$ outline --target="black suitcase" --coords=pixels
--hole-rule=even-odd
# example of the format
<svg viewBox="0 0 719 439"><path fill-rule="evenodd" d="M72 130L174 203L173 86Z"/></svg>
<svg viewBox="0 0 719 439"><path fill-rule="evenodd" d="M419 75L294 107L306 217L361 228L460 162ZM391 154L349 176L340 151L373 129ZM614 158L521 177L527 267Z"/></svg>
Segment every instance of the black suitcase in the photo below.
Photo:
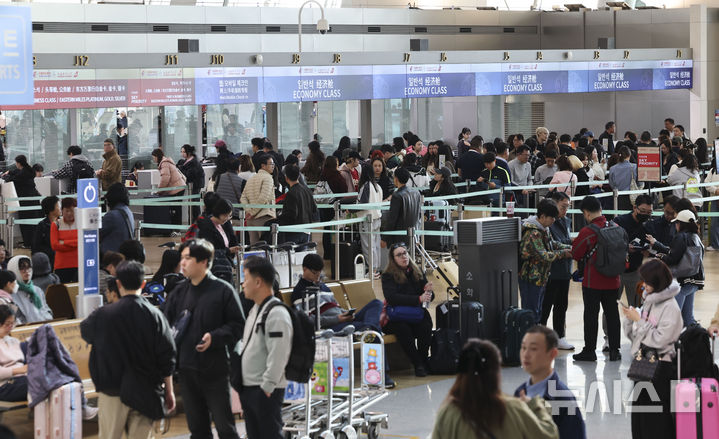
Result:
<svg viewBox="0 0 719 439"><path fill-rule="evenodd" d="M356 256L362 253L360 241L353 241L349 242L340 242L340 277L336 276L335 267L335 248L333 243L330 255L332 279L338 280L341 279L354 279L355 275L354 261Z"/></svg>
<svg viewBox="0 0 719 439"><path fill-rule="evenodd" d="M458 330L449 328L441 328L434 331L432 335L431 348L431 355L429 363L431 374L452 375L456 373L460 354L462 346L461 338Z"/></svg>
<svg viewBox="0 0 719 439"><path fill-rule="evenodd" d="M464 301L460 304L458 300L452 300L439 305L436 310L436 322L437 328L448 328L460 331L462 345L470 338L485 338L484 323L484 308L481 303L474 301ZM460 307L462 315L460 319Z"/></svg>
<svg viewBox="0 0 719 439"><path fill-rule="evenodd" d="M143 224L172 224L171 208L167 206L159 206L145 205L143 208ZM142 229L143 236L170 236L172 231L173 230L163 229L147 228L143 226Z"/></svg>
<svg viewBox="0 0 719 439"><path fill-rule="evenodd" d="M450 252L452 249L452 236L442 236L424 235L425 242L424 246L426 250L438 252ZM450 230L445 221L425 221L424 226L424 230L429 231L450 231Z"/></svg>

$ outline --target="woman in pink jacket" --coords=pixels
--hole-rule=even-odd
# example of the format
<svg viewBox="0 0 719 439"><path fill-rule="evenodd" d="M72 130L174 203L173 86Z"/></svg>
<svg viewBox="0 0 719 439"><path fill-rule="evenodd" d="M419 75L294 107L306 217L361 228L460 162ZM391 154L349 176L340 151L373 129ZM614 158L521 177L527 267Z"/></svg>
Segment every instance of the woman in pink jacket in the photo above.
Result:
<svg viewBox="0 0 719 439"><path fill-rule="evenodd" d="M558 170L554 175L550 183L551 184L558 184L563 185L550 189L563 192L570 196L573 196L572 186L572 182L577 183L577 178L572 170L572 166L569 160L566 156L562 155L557 159L556 163Z"/></svg>
<svg viewBox="0 0 719 439"><path fill-rule="evenodd" d="M177 167L173 160L169 156L165 156L161 149L158 148L152 151L152 157L154 162L158 165L158 169L160 173L160 181L158 188L170 188L186 185L186 179L184 175ZM172 224L180 224L181 220L181 209L178 207L171 207ZM157 192L161 196L183 195L185 190L183 189L173 189Z"/></svg>

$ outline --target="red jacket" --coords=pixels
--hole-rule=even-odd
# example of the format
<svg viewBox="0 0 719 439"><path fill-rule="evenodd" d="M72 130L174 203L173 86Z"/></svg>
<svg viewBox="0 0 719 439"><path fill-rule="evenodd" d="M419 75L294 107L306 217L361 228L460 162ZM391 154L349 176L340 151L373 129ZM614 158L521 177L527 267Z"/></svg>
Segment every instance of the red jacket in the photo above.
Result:
<svg viewBox="0 0 719 439"><path fill-rule="evenodd" d="M601 274L597 271L594 265L596 253L585 263L582 286L588 288L604 290L618 290L621 284L619 276L613 277L608 277ZM585 226L580 230L578 235L574 240L572 246L573 259L581 262L594 248L597 242L597 235L589 226ZM607 220L602 214L591 222L600 227L605 227Z"/></svg>

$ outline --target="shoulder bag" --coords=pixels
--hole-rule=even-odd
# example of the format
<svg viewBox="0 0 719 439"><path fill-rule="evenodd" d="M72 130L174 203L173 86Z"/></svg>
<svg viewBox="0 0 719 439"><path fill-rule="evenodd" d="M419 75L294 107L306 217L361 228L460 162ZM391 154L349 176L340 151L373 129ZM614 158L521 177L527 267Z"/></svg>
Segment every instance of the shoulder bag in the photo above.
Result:
<svg viewBox="0 0 719 439"><path fill-rule="evenodd" d="M671 268L672 273L676 279L691 277L699 273L702 263L703 245L692 237L687 238L686 249L684 254L677 265ZM689 245L691 244L699 244L697 245Z"/></svg>

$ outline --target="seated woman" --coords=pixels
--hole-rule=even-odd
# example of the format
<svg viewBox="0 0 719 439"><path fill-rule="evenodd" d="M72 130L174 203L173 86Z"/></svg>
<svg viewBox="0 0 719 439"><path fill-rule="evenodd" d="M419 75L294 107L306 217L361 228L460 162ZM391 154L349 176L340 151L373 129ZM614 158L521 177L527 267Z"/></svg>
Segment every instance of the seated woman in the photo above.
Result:
<svg viewBox="0 0 719 439"><path fill-rule="evenodd" d="M27 378L27 366L24 353L19 340L9 335L16 323L15 316L15 311L12 306L0 303L0 401L15 402L27 400L28 387Z"/></svg>
<svg viewBox="0 0 719 439"><path fill-rule="evenodd" d="M12 272L16 277L18 290L12 294L13 300L18 308L18 312L22 317L24 324L52 320L53 316L52 311L47 304L44 291L33 283L32 278L33 269L31 260L28 256L20 255L12 258L8 264L8 271Z"/></svg>
<svg viewBox="0 0 719 439"><path fill-rule="evenodd" d="M519 398L504 395L501 391L501 359L499 349L489 341L470 338L465 345L459 357L457 378L438 413L431 439L497 438L508 439L547 439L559 437L558 429L543 399L538 396L530 399L524 394Z"/></svg>
<svg viewBox="0 0 719 439"><path fill-rule="evenodd" d="M387 305L387 314L389 321L384 327L384 333L395 334L403 350L413 363L416 376L421 377L426 376L428 372L428 353L431 341L433 323L429 314L425 307L433 298L432 285L411 258L405 243L395 243L390 246L389 253L389 261L386 269L382 276L382 286Z"/></svg>

